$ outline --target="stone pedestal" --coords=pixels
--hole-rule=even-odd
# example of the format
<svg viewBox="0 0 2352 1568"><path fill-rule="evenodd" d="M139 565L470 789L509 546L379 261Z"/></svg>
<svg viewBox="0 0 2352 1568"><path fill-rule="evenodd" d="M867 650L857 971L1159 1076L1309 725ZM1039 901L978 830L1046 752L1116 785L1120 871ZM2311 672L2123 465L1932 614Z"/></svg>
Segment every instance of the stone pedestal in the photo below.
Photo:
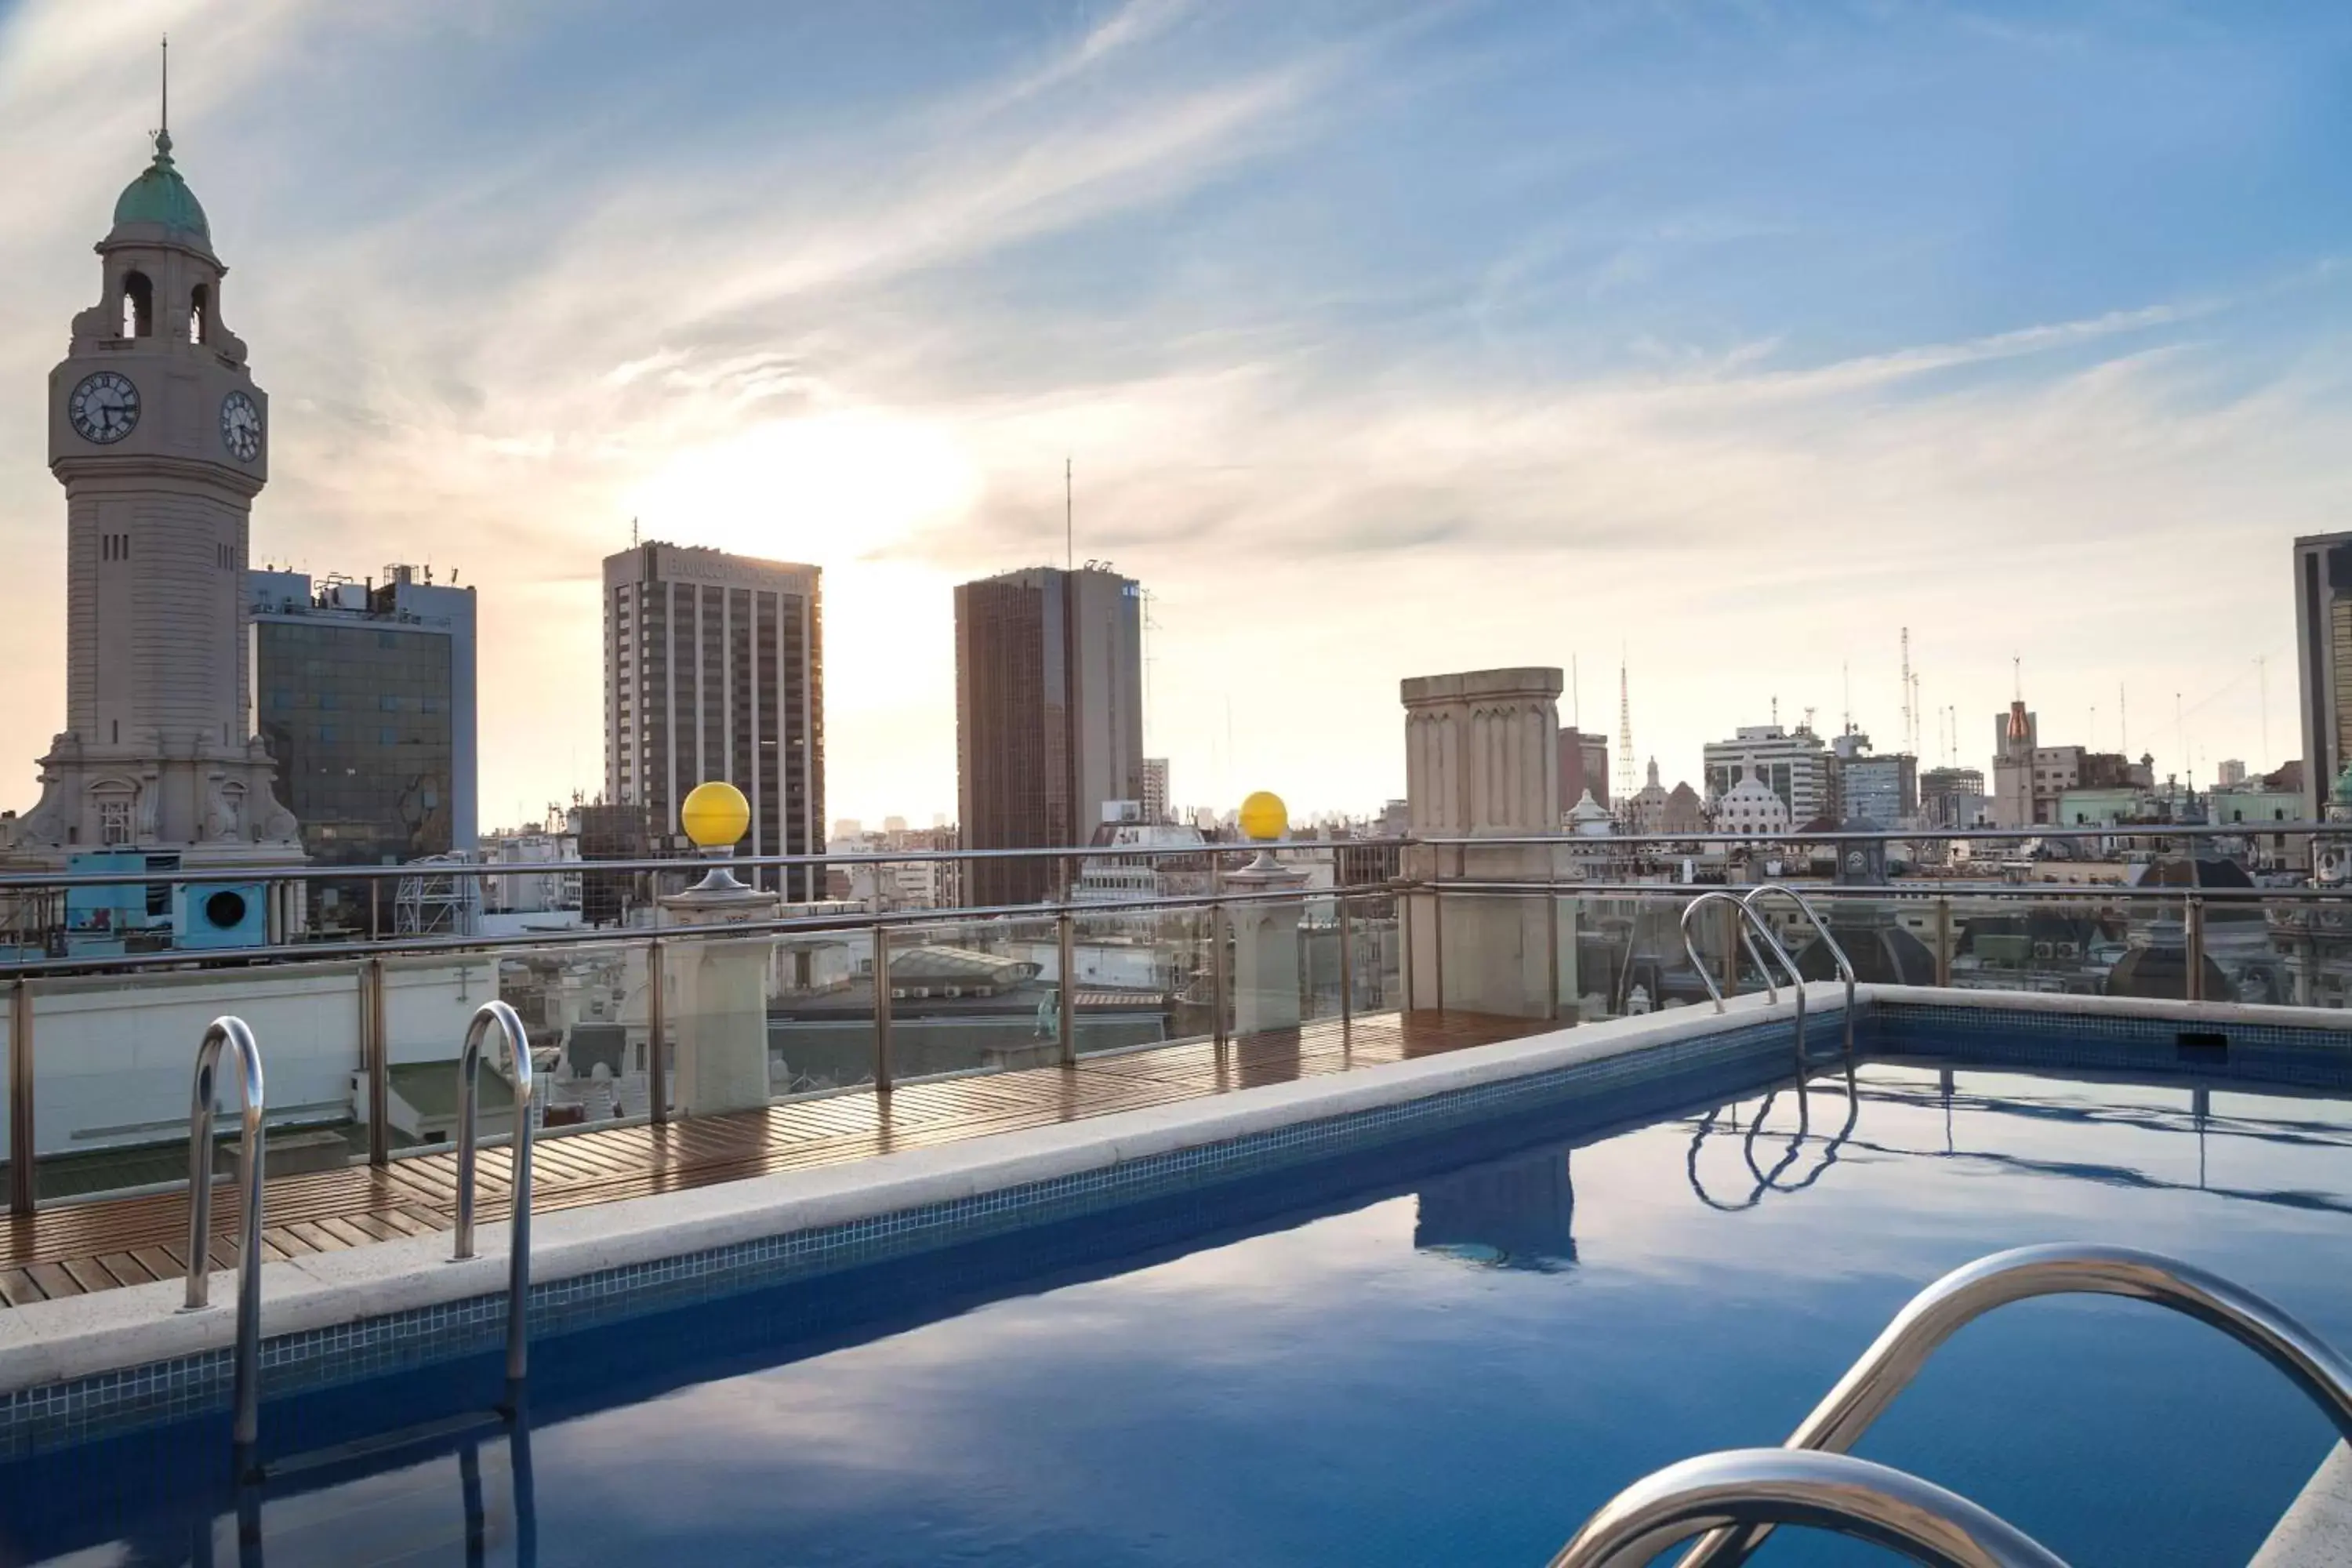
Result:
<svg viewBox="0 0 2352 1568"><path fill-rule="evenodd" d="M1303 903L1294 899L1270 899L1228 907L1234 939L1234 1031L1236 1036L1295 1028L1301 1023L1299 931ZM1305 887L1306 873L1275 863L1269 855L1225 877L1228 892L1253 894L1276 893Z"/></svg>
<svg viewBox="0 0 2352 1568"><path fill-rule="evenodd" d="M1557 699L1565 682L1557 668L1517 668L1408 679L1400 689L1405 709L1409 831L1417 838L1479 839L1559 834ZM1408 1007L1551 1016L1553 971L1563 947L1572 955L1573 919L1554 922L1543 896L1465 892L1414 893L1404 900L1409 973ZM1574 878L1570 853L1562 844L1520 845L1468 843L1409 847L1402 868L1408 880L1438 885L1486 882L1549 883Z"/></svg>
<svg viewBox="0 0 2352 1568"><path fill-rule="evenodd" d="M764 933L741 939L709 938L669 949L666 1009L676 1047L673 1109L680 1115L708 1114L762 1107L771 1097L766 1008L767 975L774 939ZM775 896L738 883L722 872L693 889L660 900L660 924L665 927L749 924L774 920L779 905Z"/></svg>

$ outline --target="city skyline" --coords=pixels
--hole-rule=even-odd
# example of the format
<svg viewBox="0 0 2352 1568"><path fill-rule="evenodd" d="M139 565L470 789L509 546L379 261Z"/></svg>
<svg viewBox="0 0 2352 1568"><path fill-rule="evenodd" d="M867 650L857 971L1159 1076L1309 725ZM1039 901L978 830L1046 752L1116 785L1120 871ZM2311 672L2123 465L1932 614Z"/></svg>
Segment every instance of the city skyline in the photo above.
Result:
<svg viewBox="0 0 2352 1568"><path fill-rule="evenodd" d="M953 583L1063 557L1063 458L1076 463L1076 550L1152 585L1145 750L1172 759L1185 804L1275 787L1298 812L1369 809L1402 788L1397 679L1430 668L1596 664L1561 718L1603 731L1616 653L1631 661L1636 756L1695 779L1700 744L1770 717L1839 729L1849 669L1855 722L1895 750L1898 629L1921 673L1921 764L1945 761L1933 715L1957 708L1962 766L2011 695L2012 656L2049 740L2114 750L2118 683L2131 690L2131 751L2206 781L2225 756L2266 771L2296 752L2289 543L2337 524L2347 488L2327 449L2345 410L2343 107L2326 93L2346 24L2280 11L2213 30L2186 11L2063 9L2037 31L1947 12L1666 20L1638 9L1557 17L1413 6L1286 15L1145 0L1081 11L928 12L916 26L706 7L697 28L610 6L557 19L418 5L392 21L298 2L251 9L23 4L0 14L0 142L16 153L0 364L28 408L89 283L109 199L147 159L156 33L174 30L176 151L231 260L235 320L273 397L273 482L254 510L252 559L313 567L426 558L480 584L484 824L600 784L598 564L628 532L819 564L827 575L829 811L925 817L954 801ZM0 721L19 759L0 808L37 798L29 761L63 721L63 529L35 419L0 426L0 525L12 562Z"/></svg>

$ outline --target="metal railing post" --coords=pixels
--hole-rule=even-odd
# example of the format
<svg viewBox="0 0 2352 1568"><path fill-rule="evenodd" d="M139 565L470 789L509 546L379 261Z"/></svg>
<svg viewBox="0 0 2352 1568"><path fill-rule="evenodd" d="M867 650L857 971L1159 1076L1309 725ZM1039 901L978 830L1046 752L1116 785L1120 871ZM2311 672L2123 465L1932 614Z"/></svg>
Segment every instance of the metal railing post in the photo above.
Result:
<svg viewBox="0 0 2352 1568"><path fill-rule="evenodd" d="M874 1084L877 1094L887 1095L893 1085L890 963L887 929L877 921L872 928L875 1047Z"/></svg>
<svg viewBox="0 0 2352 1568"><path fill-rule="evenodd" d="M1208 910L1208 929L1212 972L1213 1038L1214 1047L1221 1052L1228 1041L1227 1013L1230 988L1223 900L1224 868L1222 856L1211 854L1212 899Z"/></svg>
<svg viewBox="0 0 2352 1568"><path fill-rule="evenodd" d="M1077 992L1076 984L1075 922L1071 910L1066 907L1056 916L1059 973L1062 992L1061 1004L1057 1013L1057 1034L1061 1064L1066 1067L1075 1066L1077 1060L1076 1022Z"/></svg>
<svg viewBox="0 0 2352 1568"><path fill-rule="evenodd" d="M2186 952L2186 972L2184 979L2184 999L2194 1002L2204 1000L2204 966L2206 948L2205 912L2204 900L2192 895L2185 899L2184 920Z"/></svg>
<svg viewBox="0 0 2352 1568"><path fill-rule="evenodd" d="M1949 988L1952 984L1953 937L1951 902L1948 895L1938 895L1935 901L1935 984L1941 988Z"/></svg>
<svg viewBox="0 0 2352 1568"><path fill-rule="evenodd" d="M1442 889L1433 881L1430 887L1433 935L1432 949L1433 976L1434 1011L1442 1016L1445 1005L1444 972L1444 952Z"/></svg>
<svg viewBox="0 0 2352 1568"><path fill-rule="evenodd" d="M34 1011L29 982L20 977L11 985L8 1075L10 1100L9 1209L13 1215L30 1215L36 1211L37 1147L35 1117L34 1069Z"/></svg>
<svg viewBox="0 0 2352 1568"><path fill-rule="evenodd" d="M380 956L364 960L360 972L361 1034L362 1066L369 1087L371 1115L367 1131L369 1164L379 1167L388 1166L391 1150L389 1056L384 966Z"/></svg>
<svg viewBox="0 0 2352 1568"><path fill-rule="evenodd" d="M1342 890L1336 898L1339 952L1340 1019L1344 1039L1351 1031L1354 1000L1355 973L1352 929L1348 895Z"/></svg>
<svg viewBox="0 0 2352 1568"><path fill-rule="evenodd" d="M1414 900L1410 890L1392 895L1392 904L1398 914L1397 926L1400 952L1401 1011L1408 1015L1414 1009L1415 994L1412 952L1413 944Z"/></svg>
<svg viewBox="0 0 2352 1568"><path fill-rule="evenodd" d="M237 1054L242 1100L239 1170L241 1209L234 1373L234 1439L239 1473L244 1472L257 1434L260 1281L266 1153L264 1076L257 1043L243 1020L226 1015L214 1020L203 1036L193 1078L190 1131L190 1200L185 1309L199 1310L208 1306L214 1110L218 1063L224 1047Z"/></svg>
<svg viewBox="0 0 2352 1568"><path fill-rule="evenodd" d="M1559 946L1559 904L1556 888L1548 883L1545 900L1546 910L1546 962L1548 984L1546 1019L1557 1022L1559 1016L1561 997Z"/></svg>
<svg viewBox="0 0 2352 1568"><path fill-rule="evenodd" d="M484 1037L494 1025L506 1038L512 1065L513 1131L510 1141L510 1225L506 1369L510 1403L527 1372L527 1317L530 1268L534 1084L527 1032L510 1005L495 999L478 1007L469 1025L459 1058L460 1096L457 1183L457 1226L453 1258L460 1260L474 1257L474 1226L478 1143L478 1068Z"/></svg>
<svg viewBox="0 0 2352 1568"><path fill-rule="evenodd" d="M646 956L648 1108L651 1122L665 1125L670 1119L667 1090L667 1038L666 948L663 940L656 936L647 943Z"/></svg>

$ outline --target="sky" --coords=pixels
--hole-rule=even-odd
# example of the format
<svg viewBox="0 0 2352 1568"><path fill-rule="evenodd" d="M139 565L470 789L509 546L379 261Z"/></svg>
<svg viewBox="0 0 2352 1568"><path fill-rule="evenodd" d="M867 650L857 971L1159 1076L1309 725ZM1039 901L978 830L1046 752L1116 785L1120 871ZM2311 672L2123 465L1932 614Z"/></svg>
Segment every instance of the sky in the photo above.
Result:
<svg viewBox="0 0 2352 1568"><path fill-rule="evenodd" d="M1902 742L1901 632L1909 628L1922 760L1988 766L1994 718L2020 682L2047 742L2154 752L2160 774L2296 754L2290 541L2352 522L2352 7L2324 4L1934 4L1888 0L1290 0L832 4L263 0L22 0L0 6L0 806L33 804L36 757L64 720L64 502L44 463L46 377L100 278L91 247L149 153L159 34L171 33L174 152L231 269L221 308L273 402L271 481L254 507L254 559L360 576L418 561L478 587L484 826L602 788L599 560L644 535L820 564L824 577L828 815L925 822L955 807L951 585L1064 553L1064 460L1073 467L1076 557L1108 561L1149 589L1146 750L1169 756L1176 801L1226 807L1262 787L1307 814L1368 811L1403 791L1401 678L1505 665L1573 668L1561 720L1615 734L1622 666L1638 760L1696 779L1701 742L1778 716Z"/></svg>

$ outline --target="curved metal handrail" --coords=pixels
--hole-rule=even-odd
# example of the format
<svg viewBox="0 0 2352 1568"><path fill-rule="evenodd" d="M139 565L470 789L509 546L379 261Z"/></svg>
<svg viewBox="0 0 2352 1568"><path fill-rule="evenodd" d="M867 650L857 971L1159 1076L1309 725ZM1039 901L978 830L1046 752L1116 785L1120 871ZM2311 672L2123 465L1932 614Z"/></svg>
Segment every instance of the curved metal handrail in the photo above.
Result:
<svg viewBox="0 0 2352 1568"><path fill-rule="evenodd" d="M2016 1248L1983 1258L1952 1271L1915 1297L1787 1440L1786 1448L1843 1454L1854 1444L1915 1376L1933 1352L1965 1324L2003 1304L2053 1294L2104 1294L2143 1300L2184 1313L2235 1338L2277 1367L2322 1408L2341 1433L2352 1439L2352 1362L2275 1304L2218 1276L2164 1256L2126 1247L2085 1244L2053 1244ZM1769 1533L1769 1523L1719 1528L1685 1556L1679 1568L1724 1568L1745 1561Z"/></svg>
<svg viewBox="0 0 2352 1568"><path fill-rule="evenodd" d="M233 1440L239 1452L239 1468L257 1440L263 1214L266 1154L264 1073L257 1044L250 1028L238 1017L224 1015L208 1025L201 1042L194 1073L190 1129L190 1204L185 1310L202 1310L208 1305L214 1116L219 1058L224 1049L232 1049L237 1057L242 1103L239 1170L240 1230L235 1352Z"/></svg>
<svg viewBox="0 0 2352 1568"><path fill-rule="evenodd" d="M478 1134L478 1066L485 1037L494 1025L504 1036L513 1062L512 1085L514 1128L510 1144L510 1224L506 1374L510 1385L520 1383L527 1373L527 1311L529 1289L532 1155L531 1104L534 1088L527 1031L512 1007L500 999L483 1003L470 1021L459 1058L460 1095L457 1181L457 1223L454 1259L474 1257L474 1217Z"/></svg>
<svg viewBox="0 0 2352 1568"><path fill-rule="evenodd" d="M1795 903L1830 951L1845 992L1844 1049L1849 1058L1853 1055L1855 1031L1856 973L1852 963L1812 902L1796 889L1786 884L1768 881L1758 885L1740 899L1742 905L1752 909L1757 900L1767 893L1779 893Z"/></svg>
<svg viewBox="0 0 2352 1568"><path fill-rule="evenodd" d="M1935 1568L2066 1568L2063 1561L2023 1532L1973 1502L1911 1474L1842 1454L1762 1448L1730 1450L1693 1458L1637 1480L1601 1507L1552 1560L1552 1568L1634 1568L1696 1533L1796 1524L1820 1528L1869 1542Z"/></svg>
<svg viewBox="0 0 2352 1568"><path fill-rule="evenodd" d="M1750 907L1728 890L1717 889L1706 892L1685 904L1679 922L1687 957L1698 973L1718 1013L1725 1011L1725 1000L1709 970L1697 952L1691 927L1692 915L1700 908L1717 900L1733 907L1743 940L1753 961L1765 979L1769 1001L1777 1004L1778 993L1758 945L1758 937L1781 965L1790 980L1795 997L1795 1046L1801 1071L1805 1058L1804 1045L1807 1005L1803 977L1782 943Z"/></svg>

